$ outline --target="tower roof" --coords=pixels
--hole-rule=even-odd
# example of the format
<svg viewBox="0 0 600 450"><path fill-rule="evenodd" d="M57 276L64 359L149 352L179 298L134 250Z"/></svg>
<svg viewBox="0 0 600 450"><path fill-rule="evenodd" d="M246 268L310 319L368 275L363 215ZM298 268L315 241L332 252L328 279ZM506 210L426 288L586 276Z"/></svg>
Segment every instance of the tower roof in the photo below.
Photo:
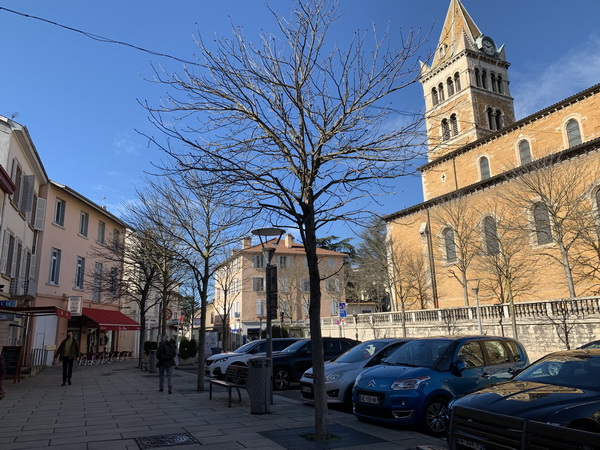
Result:
<svg viewBox="0 0 600 450"><path fill-rule="evenodd" d="M450 4L442 29L438 45L431 68L433 69L466 48L474 48L476 38L480 36L482 33L468 13L460 0L451 0Z"/></svg>

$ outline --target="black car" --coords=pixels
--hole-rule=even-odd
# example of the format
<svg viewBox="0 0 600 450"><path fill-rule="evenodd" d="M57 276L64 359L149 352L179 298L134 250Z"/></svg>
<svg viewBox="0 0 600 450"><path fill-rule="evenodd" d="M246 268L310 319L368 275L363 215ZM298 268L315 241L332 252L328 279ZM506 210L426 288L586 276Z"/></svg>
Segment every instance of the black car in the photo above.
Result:
<svg viewBox="0 0 600 450"><path fill-rule="evenodd" d="M494 385L457 399L450 404L450 432L448 437L451 448L487 448L505 438L506 429L502 430L498 425L503 418L518 419L526 422L556 425L600 434L600 349L590 349L556 352L543 357L506 382ZM463 421L461 416L464 412L475 411L474 417Z"/></svg>
<svg viewBox="0 0 600 450"><path fill-rule="evenodd" d="M298 381L304 372L312 366L312 354L311 347L313 342L309 339L304 339L296 342L280 352L273 354L273 386L275 390L284 390L288 388L290 383ZM361 342L347 338L341 338L323 337L324 361L332 360Z"/></svg>

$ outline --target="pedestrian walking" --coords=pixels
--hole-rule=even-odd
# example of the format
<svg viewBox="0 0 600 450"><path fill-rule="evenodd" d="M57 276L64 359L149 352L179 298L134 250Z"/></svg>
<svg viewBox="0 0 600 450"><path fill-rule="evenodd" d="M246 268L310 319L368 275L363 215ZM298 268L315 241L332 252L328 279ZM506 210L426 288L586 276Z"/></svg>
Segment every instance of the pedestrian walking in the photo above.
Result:
<svg viewBox="0 0 600 450"><path fill-rule="evenodd" d="M1 400L5 397L6 393L4 390L3 385L4 377L6 372L6 368L4 360L0 352L0 400Z"/></svg>
<svg viewBox="0 0 600 450"><path fill-rule="evenodd" d="M172 377L175 364L175 360L177 353L176 348L174 343L170 342L167 335L164 335L157 350L156 355L158 361L157 366L159 369L159 392L164 392L164 377L166 371L167 381L168 393L172 395Z"/></svg>
<svg viewBox="0 0 600 450"><path fill-rule="evenodd" d="M71 379L74 361L77 359L80 353L78 341L73 336L72 332L67 332L67 336L60 344L54 356L55 359L61 357L63 364L62 386L65 386L67 382L71 386Z"/></svg>

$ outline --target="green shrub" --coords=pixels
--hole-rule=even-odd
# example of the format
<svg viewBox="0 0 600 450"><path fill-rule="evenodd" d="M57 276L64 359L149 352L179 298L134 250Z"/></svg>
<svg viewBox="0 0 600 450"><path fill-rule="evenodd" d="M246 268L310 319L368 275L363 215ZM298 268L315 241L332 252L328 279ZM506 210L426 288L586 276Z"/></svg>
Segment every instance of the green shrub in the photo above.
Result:
<svg viewBox="0 0 600 450"><path fill-rule="evenodd" d="M197 356L198 351L198 346L197 342L193 337L190 341L190 353L192 358Z"/></svg>
<svg viewBox="0 0 600 450"><path fill-rule="evenodd" d="M179 357L182 359L187 359L193 356L191 353L190 342L187 338L182 338L179 344Z"/></svg>
<svg viewBox="0 0 600 450"><path fill-rule="evenodd" d="M159 347L158 346L157 342L153 341L145 341L143 347L145 355L147 356L149 355L151 350L155 350Z"/></svg>

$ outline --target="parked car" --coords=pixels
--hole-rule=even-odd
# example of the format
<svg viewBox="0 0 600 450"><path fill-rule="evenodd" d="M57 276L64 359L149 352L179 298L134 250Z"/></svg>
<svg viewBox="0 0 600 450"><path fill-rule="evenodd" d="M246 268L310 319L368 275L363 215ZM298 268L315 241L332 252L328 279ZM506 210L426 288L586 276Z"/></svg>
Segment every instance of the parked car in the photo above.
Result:
<svg viewBox="0 0 600 450"><path fill-rule="evenodd" d="M498 415L506 416L582 430L600 433L600 349L587 349L552 353L540 359L518 374L510 381L494 385L454 400L449 406L451 419L448 438L449 442L459 443L466 448L491 448L493 443L506 442L506 431L501 427L494 425L500 422ZM475 419L460 422L456 417L462 408L476 409ZM595 441L600 442L600 436Z"/></svg>
<svg viewBox="0 0 600 450"><path fill-rule="evenodd" d="M600 348L600 340L596 340L587 343L577 348L581 349L585 349Z"/></svg>
<svg viewBox="0 0 600 450"><path fill-rule="evenodd" d="M399 347L410 339L375 339L358 344L333 360L325 364L325 384L328 403L344 403L351 406L352 402L352 388L357 375L366 368L377 365ZM300 393L303 400L307 403L314 403L313 384L313 374L312 368L304 372L300 381Z"/></svg>
<svg viewBox="0 0 600 450"><path fill-rule="evenodd" d="M282 351L273 355L273 388L276 390L284 390L288 388L290 383L298 381L303 373L312 366L312 341L309 339L303 339L291 345ZM359 341L347 338L343 338L323 337L324 360L328 361L333 359L359 343Z"/></svg>
<svg viewBox="0 0 600 450"><path fill-rule="evenodd" d="M266 339L258 339L260 340L251 341L232 352L223 353L211 356L207 360L205 372L207 376L215 377L222 380L228 366L233 363L247 365L247 361L252 357L266 354ZM280 351L299 340L298 338L272 338L273 352Z"/></svg>
<svg viewBox="0 0 600 450"><path fill-rule="evenodd" d="M424 426L430 433L439 434L445 432L447 405L454 397L471 392L488 385L510 379L515 372L527 366L528 358L523 346L515 340L501 337L475 336L449 336L411 340L399 348L379 365L365 370L357 377L353 391L354 414L361 420L393 425Z"/></svg>

